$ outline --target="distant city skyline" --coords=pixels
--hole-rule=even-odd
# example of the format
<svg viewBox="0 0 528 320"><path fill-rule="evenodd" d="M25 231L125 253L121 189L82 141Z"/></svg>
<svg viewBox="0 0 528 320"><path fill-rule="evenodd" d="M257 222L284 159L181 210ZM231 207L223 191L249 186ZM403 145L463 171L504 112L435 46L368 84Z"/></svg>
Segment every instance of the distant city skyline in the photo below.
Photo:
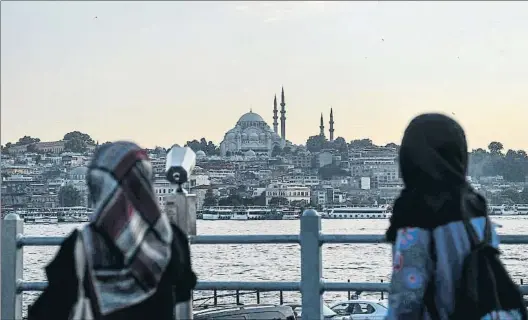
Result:
<svg viewBox="0 0 528 320"><path fill-rule="evenodd" d="M309 136L318 134L321 111L328 130L330 109L334 111L335 135L348 139L371 138L375 144L399 143L406 125L416 114L434 111L453 116L465 128L470 148L486 147L491 141L501 141L507 149L528 149L527 129L528 111L528 41L528 2L325 2L1 2L1 143L15 142L25 134L47 141L60 140L66 132L77 130L90 134L97 141L133 140L146 147L170 145L204 137L218 144L241 116L250 110L261 115L271 128L273 123L273 99L284 85L287 113L287 139L296 144L304 144Z"/></svg>

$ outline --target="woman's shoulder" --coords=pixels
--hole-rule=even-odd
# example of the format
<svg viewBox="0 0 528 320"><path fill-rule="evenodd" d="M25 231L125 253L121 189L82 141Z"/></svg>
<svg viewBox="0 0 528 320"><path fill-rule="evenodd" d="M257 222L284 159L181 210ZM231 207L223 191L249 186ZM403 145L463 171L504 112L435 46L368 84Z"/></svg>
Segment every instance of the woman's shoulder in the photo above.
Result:
<svg viewBox="0 0 528 320"><path fill-rule="evenodd" d="M461 220L450 222L432 229L427 228L411 227L401 228L397 230L396 243L400 242L419 242L427 245L432 234L434 237L435 241L446 242L461 241L468 242L468 235L463 221ZM470 219L471 225L480 239L483 240L487 223L490 223L491 233L491 245L498 248L499 242L499 237L496 231L497 225L492 222L488 217L475 217Z"/></svg>

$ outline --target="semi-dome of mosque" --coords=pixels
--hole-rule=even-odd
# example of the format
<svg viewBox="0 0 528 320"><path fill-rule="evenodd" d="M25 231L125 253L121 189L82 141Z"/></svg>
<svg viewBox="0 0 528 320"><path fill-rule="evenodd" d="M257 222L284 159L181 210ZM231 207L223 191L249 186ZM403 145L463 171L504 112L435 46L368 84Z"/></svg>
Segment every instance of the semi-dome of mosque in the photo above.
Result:
<svg viewBox="0 0 528 320"><path fill-rule="evenodd" d="M255 157L256 155L256 153L252 150L248 150L250 151L247 151L243 154L247 157Z"/></svg>

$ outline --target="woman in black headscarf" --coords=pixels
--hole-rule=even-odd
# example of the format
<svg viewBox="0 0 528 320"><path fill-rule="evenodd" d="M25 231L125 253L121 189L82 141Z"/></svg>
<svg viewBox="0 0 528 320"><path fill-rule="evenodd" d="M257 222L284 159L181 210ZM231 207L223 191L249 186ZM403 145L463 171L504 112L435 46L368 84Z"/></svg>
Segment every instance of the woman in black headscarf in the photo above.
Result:
<svg viewBox="0 0 528 320"><path fill-rule="evenodd" d="M404 134L399 153L400 172L405 186L395 204L386 237L393 245L393 268L389 300L389 310L387 319L449 319L455 308L455 293L462 274L462 264L470 252L471 244L463 220L468 221L482 241L487 223L487 207L485 199L473 190L466 179L468 162L467 145L464 131L458 123L445 115L437 114L424 114L412 119ZM500 242L492 226L491 231L491 245L497 249ZM512 316L508 311L496 310L505 316ZM518 315L510 319L519 319ZM468 314L468 318L475 318Z"/></svg>
<svg viewBox="0 0 528 320"><path fill-rule="evenodd" d="M117 142L100 147L96 152L87 172L87 183L94 210L91 222L67 237L53 261L45 268L49 285L28 312L29 320L90 320L94 319L115 320L142 320L146 319L175 320L174 310L177 303L191 299L191 290L196 286L196 277L191 267L189 245L186 235L176 226L170 223L166 214L160 211L152 185L152 168L146 153L136 144L128 142Z"/></svg>

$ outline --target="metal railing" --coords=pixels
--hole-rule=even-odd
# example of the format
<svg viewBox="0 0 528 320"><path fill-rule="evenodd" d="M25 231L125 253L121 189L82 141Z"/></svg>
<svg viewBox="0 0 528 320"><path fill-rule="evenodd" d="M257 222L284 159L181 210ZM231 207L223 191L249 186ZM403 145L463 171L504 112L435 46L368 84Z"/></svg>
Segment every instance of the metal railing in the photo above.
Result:
<svg viewBox="0 0 528 320"><path fill-rule="evenodd" d="M368 244L385 242L383 235L326 235L321 233L321 217L316 211L311 209L305 211L300 220L301 226L299 235L207 235L190 237L190 243L195 244L300 244L301 252L301 282L252 282L200 281L195 290L284 291L301 291L303 315L310 319L322 319L322 311L323 303L322 294L326 291L337 291L346 292L351 291L384 292L388 291L390 283L327 282L322 279L322 245L326 243ZM22 291L43 291L46 287L48 282L29 282L23 280L23 246L56 246L62 243L64 237L43 237L25 236L23 232L24 222L18 215L12 213L6 216L3 223L2 237L1 274L2 278L1 285L2 304L1 309L1 319L22 319ZM500 240L504 244L528 244L528 236L520 235L503 235ZM524 294L528 294L528 286L522 285L521 289Z"/></svg>

